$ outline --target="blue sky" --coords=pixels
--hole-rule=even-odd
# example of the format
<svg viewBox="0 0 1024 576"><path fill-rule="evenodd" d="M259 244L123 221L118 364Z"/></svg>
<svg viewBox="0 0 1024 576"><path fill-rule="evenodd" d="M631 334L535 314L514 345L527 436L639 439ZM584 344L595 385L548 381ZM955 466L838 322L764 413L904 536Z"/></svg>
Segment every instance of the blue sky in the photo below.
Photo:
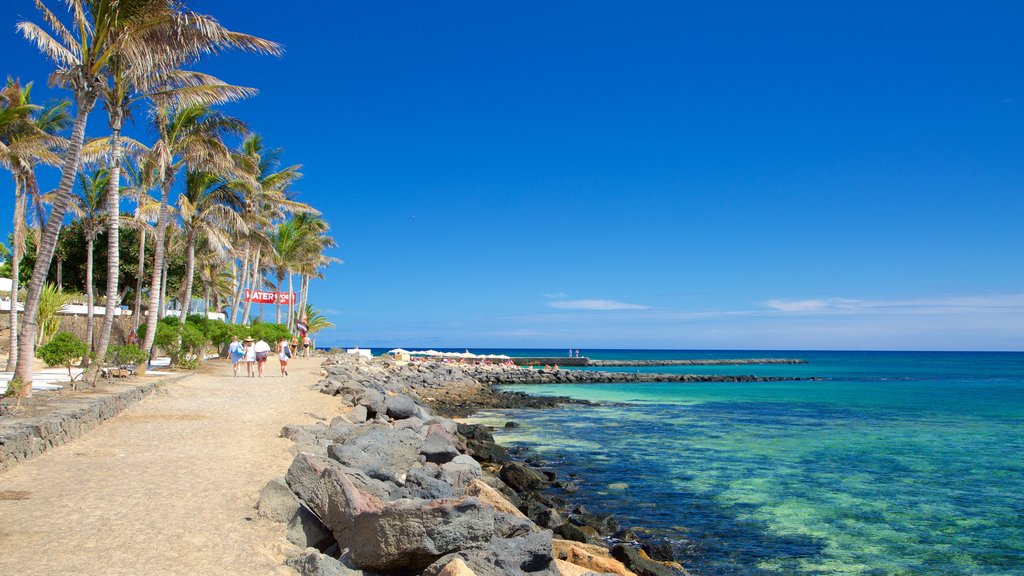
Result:
<svg viewBox="0 0 1024 576"><path fill-rule="evenodd" d="M1018 29L1024 6L1013 2L927 2L787 3L781 7L749 2L319 2L295 11L291 3L197 0L190 4L233 28L281 41L288 52L280 59L229 54L196 67L260 90L258 98L226 108L285 151L285 162L304 164L301 197L324 210L345 261L313 286L311 298L337 325L320 344L779 349L1024 349L1024 234L1024 46ZM19 18L39 20L30 0L7 0L0 9L0 72L43 82L48 65L12 29ZM106 124L96 115L89 133L100 135ZM9 215L12 199L0 194L0 207Z"/></svg>

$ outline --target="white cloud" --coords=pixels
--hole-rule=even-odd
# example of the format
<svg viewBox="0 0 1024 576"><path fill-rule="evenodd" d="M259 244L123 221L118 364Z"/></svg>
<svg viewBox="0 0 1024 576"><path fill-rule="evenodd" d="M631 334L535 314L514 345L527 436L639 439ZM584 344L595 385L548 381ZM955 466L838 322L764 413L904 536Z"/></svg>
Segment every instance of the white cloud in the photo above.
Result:
<svg viewBox="0 0 1024 576"><path fill-rule="evenodd" d="M622 302L613 300L601 299L580 299L576 300L560 300L546 303L548 307L559 309L590 310L603 311L626 310L647 310L651 308L650 306Z"/></svg>
<svg viewBox="0 0 1024 576"><path fill-rule="evenodd" d="M796 300L774 299L766 301L764 305L774 311L784 313L860 314L941 314L988 313L1011 311L1024 311L1024 293L1016 294L991 294L887 300L871 300L840 298L827 298Z"/></svg>

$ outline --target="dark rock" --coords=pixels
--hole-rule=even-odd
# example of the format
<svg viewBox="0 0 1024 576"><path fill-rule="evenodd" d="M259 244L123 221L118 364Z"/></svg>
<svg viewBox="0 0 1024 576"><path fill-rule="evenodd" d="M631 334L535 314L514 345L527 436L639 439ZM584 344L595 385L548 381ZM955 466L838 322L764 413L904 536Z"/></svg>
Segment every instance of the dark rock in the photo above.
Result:
<svg viewBox="0 0 1024 576"><path fill-rule="evenodd" d="M676 559L672 544L666 540L662 539L654 539L645 541L641 545L641 549L653 560L665 562L674 562Z"/></svg>
<svg viewBox="0 0 1024 576"><path fill-rule="evenodd" d="M570 523L565 523L553 529L554 534L562 539L586 543L590 541L590 539L586 533L580 528Z"/></svg>
<svg viewBox="0 0 1024 576"><path fill-rule="evenodd" d="M565 523L564 519L556 509L552 508L545 508L538 512L534 520L540 527L552 529Z"/></svg>
<svg viewBox="0 0 1024 576"><path fill-rule="evenodd" d="M418 415L418 408L413 399L403 394L389 397L385 400L385 411L386 415L396 420L409 418Z"/></svg>
<svg viewBox="0 0 1024 576"><path fill-rule="evenodd" d="M365 406L367 410L368 418L374 418L379 414L386 415L386 402L385 397L381 392L371 389L364 389L354 396L353 404Z"/></svg>
<svg viewBox="0 0 1024 576"><path fill-rule="evenodd" d="M416 466L410 468L405 479L404 490L408 498L428 499L449 498L457 496L453 486L438 477L442 474L440 467L432 465Z"/></svg>
<svg viewBox="0 0 1024 576"><path fill-rule="evenodd" d="M639 576L681 576L683 573L668 566L649 559L641 557L639 552L634 548L626 544L617 544L611 548L611 554L615 559L620 561L630 570L634 572Z"/></svg>
<svg viewBox="0 0 1024 576"><path fill-rule="evenodd" d="M412 501L404 500L389 503L377 510L365 510L356 515L347 542L352 560L361 568L390 572L409 571L421 571L442 556L455 551L482 546L492 539L494 532L494 509L472 497L457 500Z"/></svg>
<svg viewBox="0 0 1024 576"><path fill-rule="evenodd" d="M419 418L414 416L408 418L397 420L393 422L393 428L396 430L408 429L420 434L425 423Z"/></svg>
<svg viewBox="0 0 1024 576"><path fill-rule="evenodd" d="M580 489L577 483L573 481L566 482L560 482L556 485L567 493L571 494L576 492Z"/></svg>
<svg viewBox="0 0 1024 576"><path fill-rule="evenodd" d="M408 469L417 463L423 440L412 430L395 430L385 427L375 427L362 432L358 432L347 438L342 445L333 445L328 450L328 455L342 464L364 471L373 478L382 479L397 479L404 475Z"/></svg>
<svg viewBox="0 0 1024 576"><path fill-rule="evenodd" d="M286 522L290 520L300 506L298 499L292 492L284 478L280 477L270 480L262 490L256 507L259 514L264 517L275 521Z"/></svg>
<svg viewBox="0 0 1024 576"><path fill-rule="evenodd" d="M455 438L447 432L444 428L437 424L431 424L428 428L420 453L426 458L426 461L441 464L448 462L460 454L455 445Z"/></svg>
<svg viewBox="0 0 1024 576"><path fill-rule="evenodd" d="M482 477L482 470L479 463L474 460L470 457L465 455L459 455L451 461L441 465L441 478L456 488L464 488L469 482Z"/></svg>
<svg viewBox="0 0 1024 576"><path fill-rule="evenodd" d="M296 557L287 559L284 564L298 571L300 576L357 576L370 575L360 570L354 570L346 566L338 560L330 556L323 554L316 550L311 549Z"/></svg>
<svg viewBox="0 0 1024 576"><path fill-rule="evenodd" d="M513 421L510 421L505 423L504 428L508 429L517 428L521 427L521 425Z"/></svg>
<svg viewBox="0 0 1024 576"><path fill-rule="evenodd" d="M347 416L352 422L357 423L362 423L366 421L368 417L368 411L366 406L361 405L357 405L349 412Z"/></svg>
<svg viewBox="0 0 1024 576"><path fill-rule="evenodd" d="M525 492L546 487L547 483L546 477L537 471L530 467L518 462L508 462L503 465L499 471L499 476L509 487L518 492Z"/></svg>
<svg viewBox="0 0 1024 576"><path fill-rule="evenodd" d="M288 523L287 527L286 536L289 541L304 548L313 547L323 552L336 543L332 533L321 521L317 516L304 506L299 506Z"/></svg>
<svg viewBox="0 0 1024 576"><path fill-rule="evenodd" d="M546 478L548 482L553 482L557 479L557 474L553 471L547 470L540 471Z"/></svg>
<svg viewBox="0 0 1024 576"><path fill-rule="evenodd" d="M499 576L503 575L520 576L560 576L552 552L551 531L541 531L514 538L504 538L492 540L485 548L465 550L443 557L430 566L423 572L424 576L436 576L450 562L456 558L461 558L472 571L479 576Z"/></svg>
<svg viewBox="0 0 1024 576"><path fill-rule="evenodd" d="M624 542L634 542L638 540L638 537L632 529L626 528L625 529L621 529L613 534L613 538L619 541Z"/></svg>

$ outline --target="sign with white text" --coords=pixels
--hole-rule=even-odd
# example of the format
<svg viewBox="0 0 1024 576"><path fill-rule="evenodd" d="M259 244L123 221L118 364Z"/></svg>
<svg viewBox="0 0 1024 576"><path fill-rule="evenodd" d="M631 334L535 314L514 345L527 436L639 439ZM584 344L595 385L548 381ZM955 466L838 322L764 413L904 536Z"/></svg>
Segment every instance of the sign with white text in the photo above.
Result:
<svg viewBox="0 0 1024 576"><path fill-rule="evenodd" d="M261 304L290 304L294 302L296 298L296 293L292 292L262 291L246 289L244 293L244 300L249 302Z"/></svg>

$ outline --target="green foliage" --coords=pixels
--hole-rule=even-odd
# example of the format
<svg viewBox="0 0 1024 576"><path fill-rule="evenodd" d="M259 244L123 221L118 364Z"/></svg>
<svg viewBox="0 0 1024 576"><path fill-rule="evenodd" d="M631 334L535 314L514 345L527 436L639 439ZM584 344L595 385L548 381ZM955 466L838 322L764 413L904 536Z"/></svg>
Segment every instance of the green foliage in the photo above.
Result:
<svg viewBox="0 0 1024 576"><path fill-rule="evenodd" d="M88 351L87 344L70 332L60 332L54 336L44 345L37 348L36 355L50 366L66 366L70 370L72 364L77 360L87 355Z"/></svg>
<svg viewBox="0 0 1024 576"><path fill-rule="evenodd" d="M110 366L132 366L144 363L148 360L148 355L136 345L132 344L126 345L110 345L106 353L105 363Z"/></svg>
<svg viewBox="0 0 1024 576"><path fill-rule="evenodd" d="M311 305L307 304L305 310L310 335L315 334L323 329L336 327L336 326L332 323L318 311L314 309Z"/></svg>
<svg viewBox="0 0 1024 576"><path fill-rule="evenodd" d="M262 339L271 344L279 341L283 339L291 339L292 335L288 330L286 325L280 324L261 322L254 322L249 327L249 332L247 335L252 337L256 341Z"/></svg>
<svg viewBox="0 0 1024 576"><path fill-rule="evenodd" d="M39 344L45 344L56 335L60 325L60 318L57 313L66 305L71 302L73 295L65 292L52 284L45 284L41 294L38 308Z"/></svg>

